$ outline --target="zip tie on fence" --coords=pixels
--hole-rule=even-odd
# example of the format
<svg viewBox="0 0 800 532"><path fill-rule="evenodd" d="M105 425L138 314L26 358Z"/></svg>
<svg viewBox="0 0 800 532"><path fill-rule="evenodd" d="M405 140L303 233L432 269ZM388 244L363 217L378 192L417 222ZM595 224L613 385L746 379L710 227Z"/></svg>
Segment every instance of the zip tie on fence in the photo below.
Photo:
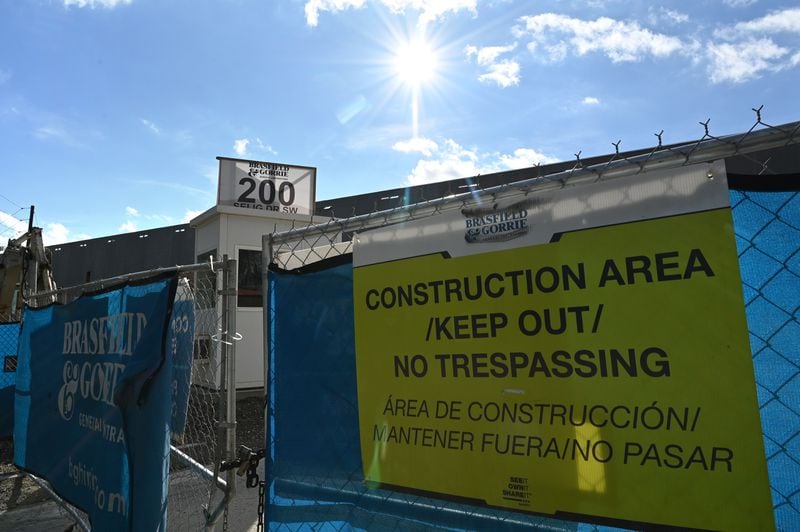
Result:
<svg viewBox="0 0 800 532"><path fill-rule="evenodd" d="M212 273L216 273L214 266L213 256L210 253L209 256L209 265Z"/></svg>
<svg viewBox="0 0 800 532"><path fill-rule="evenodd" d="M761 165L761 169L758 174L759 176L764 174L768 169L769 171L769 162L771 161L772 157L768 157L763 163L758 163Z"/></svg>
<svg viewBox="0 0 800 532"><path fill-rule="evenodd" d="M228 335L228 331L223 331L220 329L218 329L219 334L215 334L210 336L213 341L223 343L226 345L233 345L233 343L222 339L222 337L228 336L227 337L234 341L238 341L243 338L242 333L236 332L232 335Z"/></svg>

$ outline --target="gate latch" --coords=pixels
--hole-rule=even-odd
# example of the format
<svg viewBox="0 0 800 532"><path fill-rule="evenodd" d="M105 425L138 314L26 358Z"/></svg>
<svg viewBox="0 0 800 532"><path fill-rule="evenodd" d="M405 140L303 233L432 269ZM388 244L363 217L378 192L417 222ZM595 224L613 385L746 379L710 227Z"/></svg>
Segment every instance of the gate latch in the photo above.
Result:
<svg viewBox="0 0 800 532"><path fill-rule="evenodd" d="M257 487L259 483L259 476L257 470L259 464L266 454L266 450L262 449L254 451L243 445L239 448L237 459L222 461L220 468L221 472L230 470L236 468L238 477L246 475L246 486L249 488Z"/></svg>

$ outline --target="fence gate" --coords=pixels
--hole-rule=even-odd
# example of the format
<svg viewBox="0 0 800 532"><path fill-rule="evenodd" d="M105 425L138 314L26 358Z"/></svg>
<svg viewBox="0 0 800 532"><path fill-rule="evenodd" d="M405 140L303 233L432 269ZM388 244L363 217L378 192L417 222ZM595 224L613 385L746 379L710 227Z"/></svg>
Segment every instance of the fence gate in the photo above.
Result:
<svg viewBox="0 0 800 532"><path fill-rule="evenodd" d="M177 274L178 280L166 356L173 356L174 375L183 375L172 382L172 416L170 442L168 504L168 530L212 530L226 526L228 504L235 493L235 471L220 472L221 462L236 458L235 373L234 353L235 309L235 281L236 261L226 260L141 272L34 295L27 302L32 307L68 303L86 294L164 274ZM0 489L0 510L13 508L31 498L53 498L81 529L90 529L87 515L58 496L45 481L18 471L12 465L13 455L11 439L0 440ZM6 347L3 343L19 337L19 322L0 326L0 348ZM11 407L13 411L13 371L0 375L0 400L3 396L5 379L11 383ZM16 354L16 344L3 351ZM5 411L9 406L4 402L2 406Z"/></svg>
<svg viewBox="0 0 800 532"><path fill-rule="evenodd" d="M797 174L773 177L765 151L800 143L800 122L774 127L763 124L759 110L757 123L746 133L720 138L708 133L699 141L677 147L658 146L644 154L631 157L614 156L601 164L584 167L579 159L570 171L407 205L376 212L263 236L264 285L270 293L264 299L268 453L265 515L266 525L275 530L359 529L422 530L441 528L508 530L530 527L558 530L592 530L600 524L625 525L631 522L594 520L591 525L574 516L562 520L543 515L491 507L474 500L373 483L365 480L360 437L355 349L352 252L354 238L395 224L430 219L449 212L480 211L481 205L515 205L556 189L584 187L600 182L738 157L749 161L764 174L747 179L730 176L730 196L758 397L776 527L781 530L800 529L800 321L800 182ZM602 490L588 469L581 480L586 490ZM432 224L412 226L421 234L433 234L442 227ZM412 364L393 371L415 371ZM629 486L630 490L647 490L646 486ZM398 403L388 403L391 416ZM402 404L408 422L409 404ZM383 323L382 331L398 325ZM392 453L389 445L379 452ZM413 291L406 301L413 303ZM468 459L462 468L470 470Z"/></svg>

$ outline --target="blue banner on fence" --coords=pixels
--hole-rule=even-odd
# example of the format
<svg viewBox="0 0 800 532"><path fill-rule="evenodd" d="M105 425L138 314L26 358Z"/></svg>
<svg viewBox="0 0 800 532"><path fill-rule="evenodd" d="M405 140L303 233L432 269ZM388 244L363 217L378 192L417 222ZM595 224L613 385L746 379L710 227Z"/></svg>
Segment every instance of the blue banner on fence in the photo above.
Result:
<svg viewBox="0 0 800 532"><path fill-rule="evenodd" d="M173 309L167 344L167 348L172 358L172 364L173 372L171 388L172 392L172 405L171 428L173 437L180 438L185 430L190 392L195 322L193 294L186 279L180 278Z"/></svg>
<svg viewBox="0 0 800 532"><path fill-rule="evenodd" d="M275 475L286 478L301 469L305 474L323 477L344 477L361 467L358 420L355 404L356 381L354 351L352 276L352 263L343 264L302 275L270 272L271 313L273 329L270 333L272 354L281 353L270 365L274 375L280 376L274 387L275 404L279 406L281 415L276 417L275 433L281 436L275 440ZM317 390L312 395L306 390Z"/></svg>
<svg viewBox="0 0 800 532"><path fill-rule="evenodd" d="M166 522L166 487L168 482L171 357L165 357L165 341L176 285L175 277L171 276L144 283L128 284L119 288L81 298L67 305L53 305L39 309L25 309L20 337L15 404L15 465L47 479L58 494L88 514L93 529L123 531L163 530Z"/></svg>
<svg viewBox="0 0 800 532"><path fill-rule="evenodd" d="M353 269L348 255L315 264L300 271L270 271L269 284L270 421L267 425L267 448L271 450L267 476L271 482L270 496L264 503L271 528L277 523L288 524L290 529L321 528L319 523L327 523L331 529L402 530L427 530L433 527L505 531L520 527L554 527L555 520L499 509L479 508L455 501L445 501L380 489L368 489L362 474L358 420L353 318ZM561 530L575 529L575 525L564 525Z"/></svg>
<svg viewBox="0 0 800 532"><path fill-rule="evenodd" d="M14 392L16 379L17 351L19 332L19 323L0 323L0 438L9 438L13 435L14 412Z"/></svg>

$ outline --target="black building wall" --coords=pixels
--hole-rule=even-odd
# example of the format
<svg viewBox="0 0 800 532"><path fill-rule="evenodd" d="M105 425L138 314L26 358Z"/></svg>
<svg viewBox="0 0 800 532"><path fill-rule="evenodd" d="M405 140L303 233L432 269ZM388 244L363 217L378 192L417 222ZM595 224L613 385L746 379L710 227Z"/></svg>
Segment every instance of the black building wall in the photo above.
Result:
<svg viewBox="0 0 800 532"><path fill-rule="evenodd" d="M194 246L195 230L186 224L114 235L47 247L51 253L54 279L58 287L74 286L88 281L107 278L129 273L148 270L156 268L190 264L194 263Z"/></svg>

